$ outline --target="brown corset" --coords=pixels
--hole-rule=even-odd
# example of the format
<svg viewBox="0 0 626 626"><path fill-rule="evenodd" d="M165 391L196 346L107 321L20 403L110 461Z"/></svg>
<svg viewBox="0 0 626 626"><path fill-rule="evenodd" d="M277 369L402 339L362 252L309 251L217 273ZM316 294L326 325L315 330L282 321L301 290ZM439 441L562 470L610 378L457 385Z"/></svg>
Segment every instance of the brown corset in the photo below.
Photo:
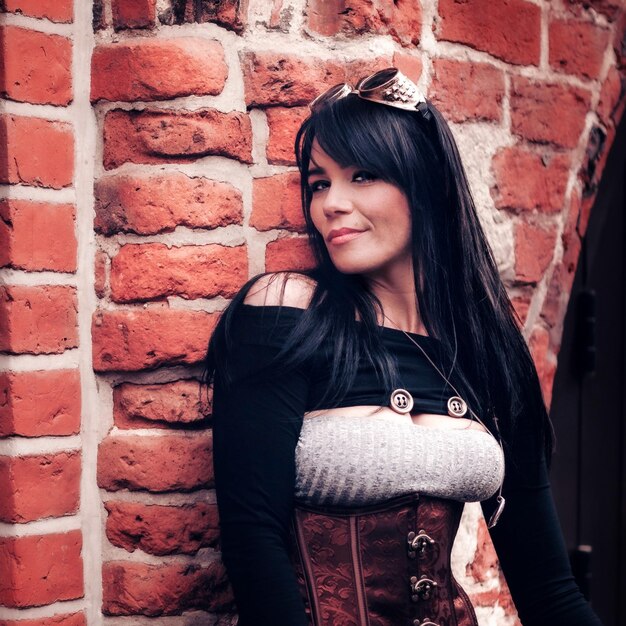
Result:
<svg viewBox="0 0 626 626"><path fill-rule="evenodd" d="M357 508L315 507L298 503L295 509L292 537L292 559L312 626L478 626L469 598L455 580L450 569L450 553L463 508L463 503L413 494L392 499L377 505Z"/></svg>

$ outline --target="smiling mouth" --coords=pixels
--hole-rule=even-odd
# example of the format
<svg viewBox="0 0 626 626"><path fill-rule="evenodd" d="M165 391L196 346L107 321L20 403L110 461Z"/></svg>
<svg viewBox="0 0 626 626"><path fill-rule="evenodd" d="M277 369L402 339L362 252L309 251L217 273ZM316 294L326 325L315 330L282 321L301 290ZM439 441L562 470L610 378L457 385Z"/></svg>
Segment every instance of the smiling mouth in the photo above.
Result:
<svg viewBox="0 0 626 626"><path fill-rule="evenodd" d="M336 230L332 230L327 237L327 242L334 245L345 243L350 241L356 238L361 235L366 231L362 230L359 230L344 228Z"/></svg>

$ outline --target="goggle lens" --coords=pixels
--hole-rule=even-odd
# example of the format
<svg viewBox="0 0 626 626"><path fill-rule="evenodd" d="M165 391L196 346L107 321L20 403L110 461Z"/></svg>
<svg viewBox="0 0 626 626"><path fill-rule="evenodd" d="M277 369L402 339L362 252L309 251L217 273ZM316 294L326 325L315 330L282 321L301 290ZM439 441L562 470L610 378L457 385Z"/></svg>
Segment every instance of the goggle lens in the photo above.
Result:
<svg viewBox="0 0 626 626"><path fill-rule="evenodd" d="M347 83L341 83L333 86L315 98L309 106L310 110L314 112L318 110L324 106L342 98L353 92L351 88Z"/></svg>

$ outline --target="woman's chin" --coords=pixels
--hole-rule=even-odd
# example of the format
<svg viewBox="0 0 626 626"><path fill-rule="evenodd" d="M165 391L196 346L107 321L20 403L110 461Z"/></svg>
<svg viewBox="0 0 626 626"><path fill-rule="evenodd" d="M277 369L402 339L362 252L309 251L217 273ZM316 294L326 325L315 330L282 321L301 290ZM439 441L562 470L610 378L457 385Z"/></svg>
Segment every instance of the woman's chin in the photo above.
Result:
<svg viewBox="0 0 626 626"><path fill-rule="evenodd" d="M335 267L340 273L349 275L364 274L371 272L371 265L363 263L358 263L336 262L333 259L333 263Z"/></svg>

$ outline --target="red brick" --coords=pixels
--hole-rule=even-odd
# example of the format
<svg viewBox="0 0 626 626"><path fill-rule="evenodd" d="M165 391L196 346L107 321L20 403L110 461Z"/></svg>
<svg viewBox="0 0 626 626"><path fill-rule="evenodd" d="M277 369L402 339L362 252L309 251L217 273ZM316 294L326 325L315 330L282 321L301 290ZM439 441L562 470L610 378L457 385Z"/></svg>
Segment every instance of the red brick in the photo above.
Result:
<svg viewBox="0 0 626 626"><path fill-rule="evenodd" d="M582 199L575 188L571 195L566 220L562 234L563 254L562 260L566 264L568 271L573 272L575 271L581 247L581 238L584 237L588 224L589 214L583 212Z"/></svg>
<svg viewBox="0 0 626 626"><path fill-rule="evenodd" d="M606 15L610 21L615 20L623 10L624 6L622 0L568 0L563 6L569 14L579 17L589 17L593 15L590 9L592 8L599 13Z"/></svg>
<svg viewBox="0 0 626 626"><path fill-rule="evenodd" d="M531 334L529 341L529 345L537 370L546 406L549 408L551 401L554 378L556 370L556 359L550 352L550 339L548 330L540 326L535 326Z"/></svg>
<svg viewBox="0 0 626 626"><path fill-rule="evenodd" d="M75 272L77 268L77 242L75 232L75 211L73 205L61 205L12 199L0 200L0 267L7 266L31 271L46 270L65 272Z"/></svg>
<svg viewBox="0 0 626 626"><path fill-rule="evenodd" d="M574 277L574 273L568 271L567 266L563 261L556 264L552 273L541 311L541 320L550 328L554 328L561 325L566 313L569 302Z"/></svg>
<svg viewBox="0 0 626 626"><path fill-rule="evenodd" d="M524 65L539 65L541 8L524 0L501 0L497 3L490 0L439 0L438 8L439 16L436 31L437 39L466 44L478 50L484 51L507 62Z"/></svg>
<svg viewBox="0 0 626 626"><path fill-rule="evenodd" d="M86 626L86 620L83 613L74 613L70 614L55 615L48 617L44 617L36 619L4 620L0 620L0 626Z"/></svg>
<svg viewBox="0 0 626 626"><path fill-rule="evenodd" d="M482 518L478 524L477 541L477 547L472 561L466 567L466 575L472 577L476 583L483 583L498 575L499 567L499 561L492 542L485 522Z"/></svg>
<svg viewBox="0 0 626 626"><path fill-rule="evenodd" d="M229 298L235 295L248 277L247 246L228 247L216 244L170 247L160 243L126 244L112 260L110 278L112 299L117 302L141 301L164 298L175 295L187 299L206 298L218 296Z"/></svg>
<svg viewBox="0 0 626 626"><path fill-rule="evenodd" d="M0 457L0 492L4 495L0 501L0 521L7 523L23 523L45 518L62 516L76 513L79 505L81 458L79 452L64 452L37 456L13 457Z"/></svg>
<svg viewBox="0 0 626 626"><path fill-rule="evenodd" d="M616 21L614 34L613 35L613 50L615 54L617 68L618 67L622 72L626 67L626 13L621 8L619 13L621 13Z"/></svg>
<svg viewBox="0 0 626 626"><path fill-rule="evenodd" d="M300 232L305 231L305 224L301 206L300 191L300 174L290 172L253 180L253 205L250 225L261 231L265 231L277 228Z"/></svg>
<svg viewBox="0 0 626 626"><path fill-rule="evenodd" d="M113 101L162 100L191 95L216 95L222 92L228 72L221 43L201 38L186 37L171 39L145 39L97 46L92 56L91 100L95 101L103 99Z"/></svg>
<svg viewBox="0 0 626 626"><path fill-rule="evenodd" d="M110 436L103 440L99 447L97 477L98 486L109 491L117 491L121 489L138 490L145 490L153 492L186 491L213 487L212 432L207 431L199 435L189 436L178 434L171 434L159 436Z"/></svg>
<svg viewBox="0 0 626 626"><path fill-rule="evenodd" d="M493 614L495 608L502 608L507 618L506 622L507 626L523 626L517 615L515 606L509 592L505 585L503 577L500 584L506 588L497 587L484 591L472 592L468 593L471 602L474 607L483 607L489 609L490 614Z"/></svg>
<svg viewBox="0 0 626 626"><path fill-rule="evenodd" d="M496 184L491 190L495 205L499 209L508 209L516 211L539 211L545 213L554 213L562 211L570 164L569 154L555 154L547 150L533 151L521 146L511 146L500 149L493 158L493 168Z"/></svg>
<svg viewBox="0 0 626 626"><path fill-rule="evenodd" d="M464 122L468 120L477 120L498 121L502 120L502 102L504 95L504 72L488 64L474 63L441 58L433 60L434 75L429 91L429 97L433 102L445 115L447 119L456 122Z"/></svg>
<svg viewBox="0 0 626 626"><path fill-rule="evenodd" d="M205 611L223 611L232 607L233 597L227 581L225 571L220 561L215 561L204 567L194 564L153 565L133 562L108 562L103 565L103 614L108 615L145 615L153 617L163 615L176 615L189 610L197 609Z"/></svg>
<svg viewBox="0 0 626 626"><path fill-rule="evenodd" d="M576 146L585 123L585 117L590 108L590 95L588 91L568 85L537 82L515 75L512 79L511 94L511 119L513 132L531 141L542 143L552 143L567 148L572 148Z"/></svg>
<svg viewBox="0 0 626 626"><path fill-rule="evenodd" d="M60 22L65 23L72 22L73 18L73 0L4 0L3 5L3 10L7 12L18 13L31 17L48 19L54 22Z"/></svg>
<svg viewBox="0 0 626 626"><path fill-rule="evenodd" d="M268 162L272 164L289 165L295 165L295 155L294 146L296 134L299 128L310 112L307 107L298 107L296 108L273 108L266 111L269 130L267 149L267 156Z"/></svg>
<svg viewBox="0 0 626 626"><path fill-rule="evenodd" d="M309 30L324 36L329 36L337 34L340 30L342 25L342 11L345 7L345 0L309 0L306 7L308 22L307 22Z"/></svg>
<svg viewBox="0 0 626 626"><path fill-rule="evenodd" d="M552 261L556 239L555 227L545 228L522 222L515 226L515 272L517 281L524 283L535 283L539 281Z"/></svg>
<svg viewBox="0 0 626 626"><path fill-rule="evenodd" d="M0 286L0 352L44 354L59 353L78 346L77 309L76 288L68 286L6 286Z"/></svg>
<svg viewBox="0 0 626 626"><path fill-rule="evenodd" d="M81 402L80 375L78 370L65 370L22 372L0 372L0 437L15 435L24 437L53 436L65 436L79 433L80 428Z"/></svg>
<svg viewBox="0 0 626 626"><path fill-rule="evenodd" d="M248 6L248 0L226 0L203 2L195 0L175 0L171 3L176 7L176 11L169 9L158 15L161 23L169 25L175 24L212 22L227 29L241 34L246 25L246 17Z"/></svg>
<svg viewBox="0 0 626 626"><path fill-rule="evenodd" d="M293 238L288 238L280 238L267 244L265 260L266 271L271 272L279 271L287 269L298 270L309 269L315 266L314 257L308 243L308 239L303 237Z"/></svg>
<svg viewBox="0 0 626 626"><path fill-rule="evenodd" d="M388 34L403 46L410 48L419 44L422 30L422 8L419 0L395 0L391 2L387 0L347 0L347 6L356 9L364 5L371 18L371 23L363 34L369 34L370 30L382 35ZM354 34L362 34L358 31Z"/></svg>
<svg viewBox="0 0 626 626"><path fill-rule="evenodd" d="M569 303L569 299L577 268L581 247L581 239L585 233L589 217L589 209L591 203L582 202L579 192L574 188L571 196L567 216L561 237L563 252L561 260L555 267L551 276L541 313L542 318L549 328L557 327L562 322Z"/></svg>
<svg viewBox="0 0 626 626"><path fill-rule="evenodd" d="M71 77L72 45L68 38L13 26L3 26L0 30L0 38L3 42L4 50L3 66L4 74L0 94L12 100L41 104L66 105L72 101L72 81Z"/></svg>
<svg viewBox="0 0 626 626"><path fill-rule="evenodd" d="M92 326L93 354L93 366L96 371L135 371L154 368L164 365L195 364L201 362L205 355L210 335L217 321L216 315L200 311L171 310L167 309L138 309L121 311L98 311L94 314Z"/></svg>
<svg viewBox="0 0 626 626"><path fill-rule="evenodd" d="M209 155L223 156L251 164L252 135L250 119L246 114L238 112L223 113L212 108L196 111L174 111L158 110L129 111L115 110L106 114L104 130L104 165L106 169L113 169L127 162L140 163L157 163L190 162Z"/></svg>
<svg viewBox="0 0 626 626"><path fill-rule="evenodd" d="M333 35L341 31L347 36L378 35L389 35L404 46L417 46L420 40L422 21L421 4L416 0L396 0L392 3L388 0L350 0L330 2L326 0L309 0L307 8L309 29L323 35Z"/></svg>
<svg viewBox="0 0 626 626"><path fill-rule="evenodd" d="M242 222L242 193L229 184L201 178L191 178L179 172L156 176L109 176L98 181L95 186L96 202L96 230L107 235L123 232L134 232L140 234L153 234L172 231L179 225L195 228L213 228Z"/></svg>
<svg viewBox="0 0 626 626"><path fill-rule="evenodd" d="M289 32L292 15L291 7L283 7L284 0L272 0L272 7L268 27L274 30L281 30L284 32Z"/></svg>
<svg viewBox="0 0 626 626"><path fill-rule="evenodd" d="M106 524L106 535L111 543L130 552L139 549L147 553L157 555L166 555L174 553L195 554L199 549L216 546L219 535L217 505L203 502L198 502L177 506L148 505L130 502L106 502L105 507L108 513Z"/></svg>
<svg viewBox="0 0 626 626"><path fill-rule="evenodd" d="M124 429L139 428L164 428L175 426L203 425L211 411L210 401L207 397L207 389L196 380L179 380L174 382L150 385L140 385L129 383L118 384L113 390L113 414L116 427Z"/></svg>
<svg viewBox="0 0 626 626"><path fill-rule="evenodd" d="M626 77L622 80L622 76L617 68L613 65L609 70L602 87L600 98L597 108L597 113L601 121L606 125L617 124L621 118L626 102L626 98L622 97L622 82L624 83L624 92L626 95Z"/></svg>
<svg viewBox="0 0 626 626"><path fill-rule="evenodd" d="M299 56L272 52L248 52L242 56L242 64L246 101L248 107L300 106L309 104L312 100L329 87L342 82L356 83L359 78L369 75L392 64L391 57L377 57L373 59L360 59L345 63L324 60L314 57Z"/></svg>
<svg viewBox="0 0 626 626"><path fill-rule="evenodd" d="M233 224L241 224L243 217L243 204L241 192L228 183L193 177L175 172L149 176L131 175L106 176L95 183L95 231L109 236L120 232L131 232L144 235L173 231L177 226L212 229Z"/></svg>
<svg viewBox="0 0 626 626"><path fill-rule="evenodd" d="M131 29L152 28L155 26L156 9L156 0L112 0L112 6L113 24L115 30Z"/></svg>
<svg viewBox="0 0 626 626"><path fill-rule="evenodd" d="M610 31L605 28L599 27L589 22L581 22L570 20L553 20L549 26L549 62L551 67L556 70L593 79L598 78L610 38Z"/></svg>
<svg viewBox="0 0 626 626"><path fill-rule="evenodd" d="M18 537L0 537L0 571L4 574L0 578L0 603L8 607L20 608L46 605L54 602L75 599L83 597L83 568L80 554L82 545L81 532L77 530L66 533Z"/></svg>
<svg viewBox="0 0 626 626"><path fill-rule="evenodd" d="M12 115L2 115L0 119L0 144L6 148L0 153L0 183L21 184L59 189L71 185L73 180L74 160L73 134L71 125L66 123Z"/></svg>
<svg viewBox="0 0 626 626"><path fill-rule="evenodd" d="M330 86L343 82L355 83L357 79L366 76L391 65L391 57L380 57L365 60L361 59L342 63L311 57L271 52L247 52L241 56L246 102L249 107L263 107L284 106L289 107L307 105L318 95Z"/></svg>
<svg viewBox="0 0 626 626"><path fill-rule="evenodd" d="M107 276L107 266L109 262L109 258L107 254L99 249L96 253L94 263L94 290L98 298L104 298L106 294Z"/></svg>
<svg viewBox="0 0 626 626"><path fill-rule="evenodd" d="M472 604L476 607L487 607L491 609L497 606L502 607L507 615L516 616L516 611L505 580L499 567L499 562L488 531L485 521L481 518L478 525L477 546L473 561L466 567L466 575L474 578L477 583L484 583L497 578L499 583L493 590L470 593ZM522 626L520 621L514 621L511 626ZM482 585L475 587L480 589Z"/></svg>
<svg viewBox="0 0 626 626"><path fill-rule="evenodd" d="M566 312L578 262L581 246L581 237L585 232L587 216L583 213L580 194L574 189L571 196L567 216L561 238L563 250L561 261L555 265L548 287L541 312L541 317L549 328L554 328L561 324Z"/></svg>
<svg viewBox="0 0 626 626"><path fill-rule="evenodd" d="M521 328L525 324L532 297L532 292L510 298L514 308L515 312L519 319Z"/></svg>
<svg viewBox="0 0 626 626"><path fill-rule="evenodd" d="M268 52L246 52L242 59L246 103L249 107L262 106L291 106L306 105L328 87L347 80L345 69L339 62L323 61L318 58Z"/></svg>
<svg viewBox="0 0 626 626"><path fill-rule="evenodd" d="M417 83L421 76L423 68L421 57L406 53L400 52L395 52L393 56L392 66L397 68L411 80Z"/></svg>

